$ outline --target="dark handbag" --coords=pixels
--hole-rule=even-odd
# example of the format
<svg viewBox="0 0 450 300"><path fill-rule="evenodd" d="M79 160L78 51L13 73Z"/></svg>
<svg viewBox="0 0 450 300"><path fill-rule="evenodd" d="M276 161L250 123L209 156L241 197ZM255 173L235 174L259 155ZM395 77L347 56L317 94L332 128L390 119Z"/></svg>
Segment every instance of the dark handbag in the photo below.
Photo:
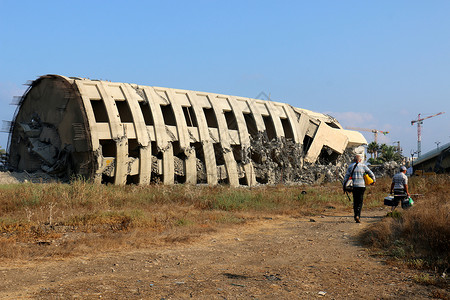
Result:
<svg viewBox="0 0 450 300"><path fill-rule="evenodd" d="M356 163L352 170L351 174L348 180L345 182L344 187L344 191L347 192L352 192L353 190L353 179L352 179L354 171L358 163Z"/></svg>

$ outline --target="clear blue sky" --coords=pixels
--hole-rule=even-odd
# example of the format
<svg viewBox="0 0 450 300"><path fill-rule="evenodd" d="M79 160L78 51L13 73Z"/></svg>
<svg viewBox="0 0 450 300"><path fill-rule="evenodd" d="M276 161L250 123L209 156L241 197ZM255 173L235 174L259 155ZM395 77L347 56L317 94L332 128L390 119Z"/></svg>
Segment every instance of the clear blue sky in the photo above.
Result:
<svg viewBox="0 0 450 300"><path fill-rule="evenodd" d="M424 121L422 144L422 153L436 148L435 142L449 143L450 136L450 1L243 1L93 1L40 1L0 0L0 120L12 120L15 107L9 104L13 96L22 95L25 89L23 83L46 74L57 74L211 92L250 97L255 97L262 91L271 95L272 100L288 103L294 106L333 115L344 125L391 131L389 135L380 137L379 141L392 145L399 140L406 156L417 147L417 128L409 123L420 113L427 115L445 111L443 115ZM1 133L0 144L4 149L7 145L7 134ZM364 133L369 142L373 140L373 133Z"/></svg>

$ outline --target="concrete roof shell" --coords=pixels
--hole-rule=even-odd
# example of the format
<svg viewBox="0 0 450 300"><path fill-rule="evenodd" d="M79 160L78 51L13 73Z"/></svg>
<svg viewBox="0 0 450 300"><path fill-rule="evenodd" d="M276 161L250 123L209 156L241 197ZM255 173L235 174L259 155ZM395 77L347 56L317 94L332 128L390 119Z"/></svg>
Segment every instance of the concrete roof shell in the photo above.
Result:
<svg viewBox="0 0 450 300"><path fill-rule="evenodd" d="M368 143L359 132L344 130L337 120L330 116L278 102L204 92L87 79L54 75L47 75L39 78L25 95L15 120L16 124L23 123L21 131L13 131L11 145L24 148L12 163L16 168L37 169L43 155L37 159L24 154L27 147L19 142L21 137L37 143L43 143L58 153L67 147L73 161L73 155L88 158L89 163L76 160L75 170L81 170L81 165L90 167L84 172L100 183L107 176L114 184L124 184L132 180L140 184L148 184L155 172L161 175L165 184L174 183L177 171L174 162L180 161L183 171L178 171L186 183L198 183L198 160L202 159L207 184L215 184L225 178L229 184L235 186L244 181L248 186L256 183L255 162L239 156L251 150L258 133L265 135L269 142L273 139L289 140L303 148L305 161L314 163L322 153L324 146L341 155L347 147L354 147ZM33 109L37 111L42 122L37 140L31 137L31 131L22 132L32 122ZM63 124L63 129L54 132L54 136L65 142L54 145L45 136L45 124L50 124L56 128ZM54 96L46 96L39 91L55 87ZM44 151L39 152L38 147L31 145L33 154L49 154ZM52 169L57 162L47 160L45 168ZM58 91L55 82L64 82ZM50 116L61 116L50 123ZM65 102L70 103L71 110L66 109Z"/></svg>

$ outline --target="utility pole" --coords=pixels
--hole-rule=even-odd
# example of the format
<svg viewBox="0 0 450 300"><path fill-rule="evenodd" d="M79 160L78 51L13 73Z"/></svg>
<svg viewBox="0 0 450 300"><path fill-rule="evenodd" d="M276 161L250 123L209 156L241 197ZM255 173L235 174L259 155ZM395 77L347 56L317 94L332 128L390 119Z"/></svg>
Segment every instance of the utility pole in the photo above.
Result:
<svg viewBox="0 0 450 300"><path fill-rule="evenodd" d="M411 150L411 164L412 174L410 175L414 174L414 170L413 166L414 156L416 153L415 151Z"/></svg>
<svg viewBox="0 0 450 300"><path fill-rule="evenodd" d="M397 144L397 151L400 155L401 153L400 141L396 141L394 142L393 143L393 144Z"/></svg>
<svg viewBox="0 0 450 300"><path fill-rule="evenodd" d="M412 120L410 125L414 125L414 123L417 123L417 127L418 143L418 148L417 153L419 158L421 155L421 128L424 120L440 115L446 113L444 112L439 112L439 113L429 116L422 118L420 113L419 112L418 117L416 120Z"/></svg>
<svg viewBox="0 0 450 300"><path fill-rule="evenodd" d="M439 148L439 146L441 142L439 141L435 142L435 143L437 147L438 150Z"/></svg>

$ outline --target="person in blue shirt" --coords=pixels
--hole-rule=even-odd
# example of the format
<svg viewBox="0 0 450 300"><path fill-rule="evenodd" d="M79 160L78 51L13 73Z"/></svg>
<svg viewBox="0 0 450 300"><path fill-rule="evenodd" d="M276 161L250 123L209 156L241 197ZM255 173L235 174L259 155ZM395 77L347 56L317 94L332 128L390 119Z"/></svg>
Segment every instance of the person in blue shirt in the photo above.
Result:
<svg viewBox="0 0 450 300"><path fill-rule="evenodd" d="M345 175L343 183L344 193L345 191L345 187L347 182L351 177L353 181L353 192L352 190L353 198L354 218L356 223L360 223L361 212L363 204L363 200L365 188L364 174L368 174L373 181L372 185L375 184L376 180L375 176L371 170L367 166L361 162L362 160L362 155L356 154L354 159L354 163L350 164Z"/></svg>

